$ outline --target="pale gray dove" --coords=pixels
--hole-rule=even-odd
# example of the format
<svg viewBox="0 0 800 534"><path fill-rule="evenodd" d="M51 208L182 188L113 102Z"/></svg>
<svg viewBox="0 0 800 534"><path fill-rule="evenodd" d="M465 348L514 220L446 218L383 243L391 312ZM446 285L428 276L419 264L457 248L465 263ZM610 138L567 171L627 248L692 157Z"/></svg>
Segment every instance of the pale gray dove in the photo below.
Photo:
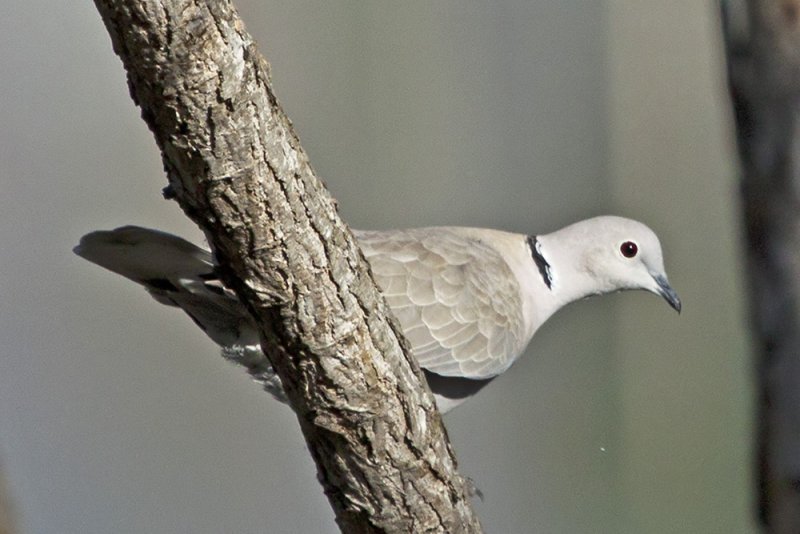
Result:
<svg viewBox="0 0 800 534"><path fill-rule="evenodd" d="M612 216L603 216L581 221L549 234L533 236L486 229L455 227L439 227L383 231L354 231L377 282L410 343L442 412L448 411L476 393L492 379L507 370L524 351L537 329L562 306L587 296L629 289L643 289L664 297L673 308L680 312L681 302L666 278L659 239L647 226L633 220ZM246 366L271 394L286 401L279 381L259 347L256 327L232 291L222 285L211 253L171 234L127 225L110 231L98 231L85 235L74 250L79 256L143 285L158 302L182 308L223 350L223 356Z"/></svg>

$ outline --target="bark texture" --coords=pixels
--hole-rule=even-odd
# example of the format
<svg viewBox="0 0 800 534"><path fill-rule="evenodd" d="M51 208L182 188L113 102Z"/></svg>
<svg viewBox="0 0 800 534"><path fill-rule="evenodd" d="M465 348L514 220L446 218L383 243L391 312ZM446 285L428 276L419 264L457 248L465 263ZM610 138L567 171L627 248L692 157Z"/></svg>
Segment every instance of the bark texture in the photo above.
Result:
<svg viewBox="0 0 800 534"><path fill-rule="evenodd" d="M229 0L94 0L127 72L131 94L158 143L170 184L167 191L205 232L228 281L262 327L262 346L282 380L317 465L320 480L335 511L340 528L346 532L480 532L439 415L419 369L375 285L353 236L338 216L335 203L313 171L291 125L272 91L268 67Z"/></svg>
<svg viewBox="0 0 800 534"><path fill-rule="evenodd" d="M756 369L759 382L758 489L760 518L770 532L781 534L800 533L800 0L748 0L741 13L735 13L736 5L724 2L729 66L729 80L734 105L739 149L743 166L742 186L744 215L747 241L751 307L757 348Z"/></svg>

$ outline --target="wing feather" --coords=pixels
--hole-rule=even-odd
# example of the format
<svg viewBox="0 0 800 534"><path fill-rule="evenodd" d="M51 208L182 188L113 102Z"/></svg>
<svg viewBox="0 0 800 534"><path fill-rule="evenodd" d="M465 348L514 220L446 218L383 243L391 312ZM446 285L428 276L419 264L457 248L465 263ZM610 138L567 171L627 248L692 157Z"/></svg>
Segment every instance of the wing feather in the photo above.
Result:
<svg viewBox="0 0 800 534"><path fill-rule="evenodd" d="M478 379L490 378L504 371L522 350L524 323L519 285L509 266L492 246L464 229L442 227L383 232L355 232L388 303L397 317L421 366L427 370L443 376L456 376Z"/></svg>

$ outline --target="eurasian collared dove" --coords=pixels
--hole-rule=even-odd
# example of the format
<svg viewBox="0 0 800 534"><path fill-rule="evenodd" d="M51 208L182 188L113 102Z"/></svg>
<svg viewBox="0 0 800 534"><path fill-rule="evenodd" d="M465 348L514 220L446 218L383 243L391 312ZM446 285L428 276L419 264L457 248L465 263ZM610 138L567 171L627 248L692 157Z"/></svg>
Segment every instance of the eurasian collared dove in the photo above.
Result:
<svg viewBox="0 0 800 534"><path fill-rule="evenodd" d="M495 377L507 370L524 350L539 327L562 306L587 296L629 289L643 289L662 296L679 312L681 301L666 279L659 239L646 225L629 219L605 215L582 221L546 235L525 235L487 229L455 227L436 227L402 230L354 232L389 306L397 317L434 394L440 411L446 412L473 395ZM109 231L98 231L85 235L74 250L79 256L143 285L158 302L182 308L220 347L227 358L245 365L270 393L285 401L280 382L259 347L256 326L233 292L220 283L212 254L176 236L142 227L126 226Z"/></svg>

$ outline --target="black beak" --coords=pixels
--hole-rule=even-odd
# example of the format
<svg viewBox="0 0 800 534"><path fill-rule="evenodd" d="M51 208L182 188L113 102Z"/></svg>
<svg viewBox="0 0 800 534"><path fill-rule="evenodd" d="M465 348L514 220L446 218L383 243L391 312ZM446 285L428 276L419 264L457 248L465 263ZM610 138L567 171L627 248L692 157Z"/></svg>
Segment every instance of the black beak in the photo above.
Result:
<svg viewBox="0 0 800 534"><path fill-rule="evenodd" d="M654 278L658 286L658 292L670 305L673 308L679 313L681 312L681 302L676 292L669 284L665 276L659 275L655 275Z"/></svg>

